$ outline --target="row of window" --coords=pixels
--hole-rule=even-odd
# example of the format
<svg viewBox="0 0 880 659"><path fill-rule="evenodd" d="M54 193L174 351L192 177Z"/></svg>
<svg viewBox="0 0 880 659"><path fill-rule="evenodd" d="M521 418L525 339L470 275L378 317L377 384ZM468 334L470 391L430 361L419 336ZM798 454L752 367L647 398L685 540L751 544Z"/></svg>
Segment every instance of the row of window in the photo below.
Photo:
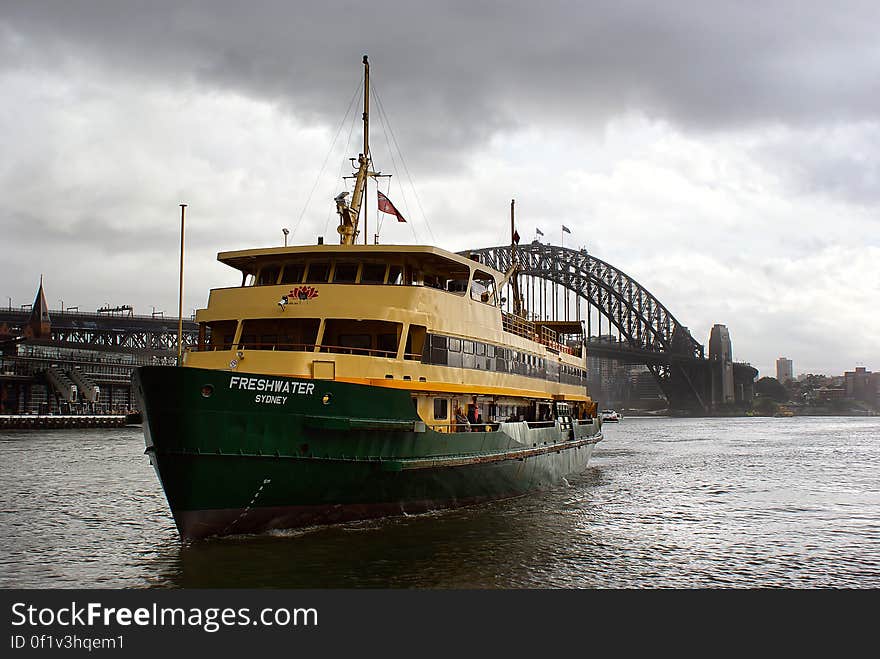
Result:
<svg viewBox="0 0 880 659"><path fill-rule="evenodd" d="M400 283L403 270L400 266L380 263L348 263L338 262L334 264L327 262L294 263L283 266L263 266L254 282L258 286L284 284L313 283L346 283L381 284L385 283L396 284Z"/></svg>
<svg viewBox="0 0 880 659"><path fill-rule="evenodd" d="M481 342L434 334L429 336L425 344L422 361L427 364L476 369L520 375L568 384L581 385L585 383L586 374L583 369L525 352Z"/></svg>
<svg viewBox="0 0 880 659"><path fill-rule="evenodd" d="M531 353L483 342L436 334L427 334L424 326L411 325L406 337L405 358L421 358L422 363L513 374L566 384L585 385L586 372L581 368ZM359 321L347 319L326 319L320 351L388 357L396 356L402 332L401 324L385 321ZM243 349L311 351L315 349L320 319L314 318L245 319L238 345ZM236 329L236 321L217 321L209 324L211 336L209 345L204 336L200 341L200 348L231 349Z"/></svg>
<svg viewBox="0 0 880 659"><path fill-rule="evenodd" d="M264 265L251 283L257 286L309 283L372 284L407 285L431 287L461 295L467 292L469 274L467 270L451 270L445 273L435 274L411 266L403 267L399 265L384 263L328 261L313 261L302 263L290 263L283 266L275 265ZM495 280L489 273L476 271L471 287L471 297L482 302L495 302Z"/></svg>
<svg viewBox="0 0 880 659"><path fill-rule="evenodd" d="M467 404L467 419L470 424L487 422L491 423L525 421L533 422L538 421L551 421L560 416L565 417L572 415L572 411L568 404L563 402L539 401L530 401L525 404L502 404L492 401L484 404L482 409L476 407L472 404ZM459 420L450 414L449 399L439 397L434 399L433 406L434 421L455 420L458 424Z"/></svg>

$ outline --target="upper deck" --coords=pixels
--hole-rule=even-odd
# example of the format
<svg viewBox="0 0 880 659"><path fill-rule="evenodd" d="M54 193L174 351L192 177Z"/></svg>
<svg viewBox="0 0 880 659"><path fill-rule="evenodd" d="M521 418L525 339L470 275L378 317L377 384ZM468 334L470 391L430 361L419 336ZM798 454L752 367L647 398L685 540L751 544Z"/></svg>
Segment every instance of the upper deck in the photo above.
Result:
<svg viewBox="0 0 880 659"><path fill-rule="evenodd" d="M208 307L197 312L200 331L199 347L187 360L187 365L220 368L246 354L249 367L259 372L309 374L320 364L333 363L334 377L419 380L427 386L450 379L483 380L507 383L494 390L523 390L549 378L557 383L560 394L566 387L582 381L583 346L559 343L550 322L531 322L504 312L502 295L505 276L474 260L432 247L410 246L320 246L272 248L220 253L217 259L243 272L241 286L211 290ZM444 368L451 365L466 369L460 373Z"/></svg>
<svg viewBox="0 0 880 659"><path fill-rule="evenodd" d="M220 252L218 260L242 272L242 286L212 290L207 309L198 310L197 320L201 323L236 320L305 317L418 323L433 331L459 336L480 338L502 344L513 343L526 350L535 342L572 355L570 348L557 342L557 332L552 322L533 323L504 312L501 294L504 278L500 272L469 258L430 246L396 245L320 245L282 247Z"/></svg>
<svg viewBox="0 0 880 659"><path fill-rule="evenodd" d="M410 283L421 278L444 275L460 279L478 269L485 275L489 275L496 283L503 278L502 273L471 259L436 247L420 245L321 245L263 248L218 253L217 260L242 272L245 277L250 275L256 278L261 271L269 273L285 265L321 262L383 264L397 265L409 273ZM296 275L291 272L284 276L285 281L277 283L294 283ZM340 271L339 276L351 278L350 271ZM321 275L309 275L317 281L321 279ZM383 283L373 280L369 283Z"/></svg>

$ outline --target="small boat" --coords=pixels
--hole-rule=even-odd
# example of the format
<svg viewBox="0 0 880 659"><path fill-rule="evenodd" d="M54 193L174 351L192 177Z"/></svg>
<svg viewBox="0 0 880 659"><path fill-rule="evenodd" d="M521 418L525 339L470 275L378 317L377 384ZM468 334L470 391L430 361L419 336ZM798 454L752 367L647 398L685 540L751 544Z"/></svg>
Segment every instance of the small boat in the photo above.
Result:
<svg viewBox="0 0 880 659"><path fill-rule="evenodd" d="M563 343L557 322L536 320L526 312L516 281L518 268L512 234L512 268L504 274L476 260L432 246L357 244L358 222L368 180L376 176L367 141L369 66L365 57L364 151L355 161L354 193L335 197L340 243L262 248L219 253L217 260L239 272L242 285L211 290L207 308L198 310L199 343L186 351L179 366L143 366L132 378L143 416L146 451L157 472L182 539L194 539L429 511L516 496L563 483L565 476L585 469L595 445L602 440L601 423L586 387L586 349L581 323L569 323ZM379 211L400 216L384 195L379 197ZM512 298L512 312L503 305Z"/></svg>
<svg viewBox="0 0 880 659"><path fill-rule="evenodd" d="M611 422L618 422L622 419L618 412L610 409L606 409L601 411L600 416L602 423Z"/></svg>

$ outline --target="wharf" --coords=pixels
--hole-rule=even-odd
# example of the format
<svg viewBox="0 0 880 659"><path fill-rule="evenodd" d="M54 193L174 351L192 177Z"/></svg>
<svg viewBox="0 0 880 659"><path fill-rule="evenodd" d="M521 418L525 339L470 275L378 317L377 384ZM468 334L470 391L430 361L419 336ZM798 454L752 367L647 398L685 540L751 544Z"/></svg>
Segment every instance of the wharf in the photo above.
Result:
<svg viewBox="0 0 880 659"><path fill-rule="evenodd" d="M131 417L123 414L118 415L0 415L0 430L19 429L62 429L108 427L123 427L132 422Z"/></svg>

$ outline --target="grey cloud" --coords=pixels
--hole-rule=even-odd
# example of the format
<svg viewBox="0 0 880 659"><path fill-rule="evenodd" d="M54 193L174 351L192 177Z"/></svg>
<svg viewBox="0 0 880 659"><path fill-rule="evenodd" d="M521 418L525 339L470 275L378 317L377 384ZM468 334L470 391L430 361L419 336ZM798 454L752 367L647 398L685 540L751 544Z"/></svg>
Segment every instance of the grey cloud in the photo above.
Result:
<svg viewBox="0 0 880 659"><path fill-rule="evenodd" d="M489 2L401 3L381 0L366 7L355 3L128 2L14 3L7 7L2 39L8 66L58 67L84 62L169 81L196 82L265 97L295 108L298 113L332 123L339 120L341 91L357 83L360 53L372 53L376 82L389 108L407 108L401 131L417 131L423 150L439 152L472 147L502 129L553 116L564 123L597 121L629 109L701 129L729 129L760 122L792 122L877 118L880 74L880 47L873 31L880 17L877 3L729 2L591 2L501 3Z"/></svg>
<svg viewBox="0 0 880 659"><path fill-rule="evenodd" d="M822 195L867 207L876 206L880 201L880 122L857 125L842 125L816 131L812 134L785 134L768 139L755 149L755 156L764 162L770 172L780 177L795 194L802 195Z"/></svg>

